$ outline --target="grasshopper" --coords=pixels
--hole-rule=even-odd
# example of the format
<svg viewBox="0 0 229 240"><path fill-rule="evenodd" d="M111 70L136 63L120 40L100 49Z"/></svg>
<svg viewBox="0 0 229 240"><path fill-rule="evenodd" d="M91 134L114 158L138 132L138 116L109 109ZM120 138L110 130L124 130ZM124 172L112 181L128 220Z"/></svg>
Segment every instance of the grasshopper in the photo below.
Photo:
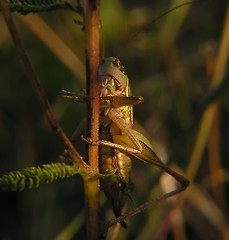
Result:
<svg viewBox="0 0 229 240"><path fill-rule="evenodd" d="M100 85L100 107L101 111L100 116L100 138L110 143L114 143L113 137L121 134L120 128L117 127L111 120L108 115L111 109L115 108L122 114L122 118L126 121L124 122L131 127L133 126L133 105L143 102L143 98L140 96L131 96L130 91L129 82L124 69L117 58L111 57L104 60L99 69L98 74ZM101 159L100 164L100 172L105 175L104 190L106 196L111 201L114 212L117 217L121 215L121 211L127 200L130 196L133 186L132 182L130 181L131 163L131 159L124 153L110 146L102 146L100 150ZM72 100L80 102L84 102L88 100L86 96L62 90L61 95ZM127 227L125 222L121 220L121 225L126 228ZM83 140L90 142L89 138Z"/></svg>
<svg viewBox="0 0 229 240"><path fill-rule="evenodd" d="M97 144L101 146L100 152L101 154L101 164L100 169L103 174L107 175L104 190L107 198L111 200L114 212L117 218L123 213L121 212L133 188L133 184L130 180L131 160L128 154L132 155L145 162L156 166L160 168L176 179L181 185L178 189L172 191L162 196L161 200L174 195L186 189L190 182L186 178L172 170L161 161L150 142L146 137L134 129L133 118L133 105L143 102L143 98L140 96L131 96L129 81L124 68L116 57L108 57L103 61L98 70L98 74L100 85L100 107L101 111L100 130L100 140L97 142L92 142L90 138L83 138L88 144ZM83 97L70 92L62 91L62 96L79 101L85 101L86 97ZM123 219L119 221L123 227L127 227ZM135 213L139 212L138 208Z"/></svg>
<svg viewBox="0 0 229 240"><path fill-rule="evenodd" d="M121 135L121 130L110 117L109 114L112 109L116 109L120 114L126 125L132 127L133 125L133 111L132 105L143 102L143 98L138 96L131 96L128 78L127 78L124 67L121 66L120 61L116 58L110 57L105 59L98 70L99 82L100 82L101 114L100 139L109 143L112 144L116 143L114 138ZM111 176L105 182L104 191L108 199L111 200L114 212L117 217L121 215L121 211L130 195L128 194L133 190L133 185L130 180L131 164L131 159L125 153L110 145L101 147L101 171L103 174L107 174ZM121 226L126 227L125 221L121 221Z"/></svg>

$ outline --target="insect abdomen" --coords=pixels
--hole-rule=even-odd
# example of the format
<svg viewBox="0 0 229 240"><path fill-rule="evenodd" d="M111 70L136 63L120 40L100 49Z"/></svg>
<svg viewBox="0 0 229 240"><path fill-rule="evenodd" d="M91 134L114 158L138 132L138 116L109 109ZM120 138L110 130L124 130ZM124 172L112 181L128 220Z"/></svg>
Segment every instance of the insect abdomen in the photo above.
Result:
<svg viewBox="0 0 229 240"><path fill-rule="evenodd" d="M111 201L114 212L116 217L120 216L122 214L122 210L130 195L129 193L132 191L133 185L130 181L131 160L128 156L113 148L109 147L102 146L100 150L101 158L100 171L104 174L108 175L104 180L104 191L107 198ZM103 124L100 128L100 135L101 139L108 141L113 141L112 138L113 138L109 131L109 127L104 127ZM127 227L126 223L122 220L121 225L126 228Z"/></svg>

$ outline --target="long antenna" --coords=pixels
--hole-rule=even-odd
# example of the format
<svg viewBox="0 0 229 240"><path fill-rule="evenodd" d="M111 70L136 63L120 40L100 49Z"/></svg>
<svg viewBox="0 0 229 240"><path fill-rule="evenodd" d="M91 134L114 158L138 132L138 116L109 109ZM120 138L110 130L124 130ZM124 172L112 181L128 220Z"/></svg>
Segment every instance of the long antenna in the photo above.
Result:
<svg viewBox="0 0 229 240"><path fill-rule="evenodd" d="M193 4L195 2L199 2L199 0L194 0L192 1L188 1L190 2L183 3L172 8L166 11L152 20L152 21L145 24L141 28L136 31L136 30L131 33L130 33L125 42L121 48L120 52L122 52L126 47L128 43L140 33L143 31L147 31L150 27L153 24L157 21L159 20L168 14L179 8L183 7L187 5Z"/></svg>

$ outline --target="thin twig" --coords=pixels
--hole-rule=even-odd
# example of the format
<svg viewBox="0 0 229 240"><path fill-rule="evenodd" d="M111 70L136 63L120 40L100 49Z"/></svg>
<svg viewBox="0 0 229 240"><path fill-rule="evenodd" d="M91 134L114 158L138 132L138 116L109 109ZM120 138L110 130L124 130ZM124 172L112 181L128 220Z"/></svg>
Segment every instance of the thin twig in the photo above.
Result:
<svg viewBox="0 0 229 240"><path fill-rule="evenodd" d="M87 168L88 167L84 162L79 154L74 147L71 142L68 138L65 133L60 126L55 118L53 113L49 102L45 96L44 90L36 73L27 54L18 32L15 25L13 18L10 12L8 4L6 0L0 0L0 4L3 14L16 48L20 56L25 68L29 78L32 82L35 88L36 93L41 103L47 119L51 126L65 145L71 157L74 161L82 170Z"/></svg>

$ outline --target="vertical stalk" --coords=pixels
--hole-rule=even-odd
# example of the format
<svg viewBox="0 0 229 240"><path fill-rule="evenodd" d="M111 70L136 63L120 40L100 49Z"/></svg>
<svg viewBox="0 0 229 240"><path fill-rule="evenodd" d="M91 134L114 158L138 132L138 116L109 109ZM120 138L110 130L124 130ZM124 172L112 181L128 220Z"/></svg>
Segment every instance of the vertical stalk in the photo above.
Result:
<svg viewBox="0 0 229 240"><path fill-rule="evenodd" d="M100 60L100 27L99 4L99 0L84 0L84 14L85 24L86 56L87 84L87 94L90 100L88 103L88 134L93 142L99 140L99 117L100 113L99 98L99 83L97 77L97 72ZM92 240L99 238L99 190L100 186L99 179L94 179L93 181L89 179L84 179L85 202L86 206L87 232L87 239ZM89 162L95 174L99 172L99 150L98 146L94 145L88 145L88 156Z"/></svg>

